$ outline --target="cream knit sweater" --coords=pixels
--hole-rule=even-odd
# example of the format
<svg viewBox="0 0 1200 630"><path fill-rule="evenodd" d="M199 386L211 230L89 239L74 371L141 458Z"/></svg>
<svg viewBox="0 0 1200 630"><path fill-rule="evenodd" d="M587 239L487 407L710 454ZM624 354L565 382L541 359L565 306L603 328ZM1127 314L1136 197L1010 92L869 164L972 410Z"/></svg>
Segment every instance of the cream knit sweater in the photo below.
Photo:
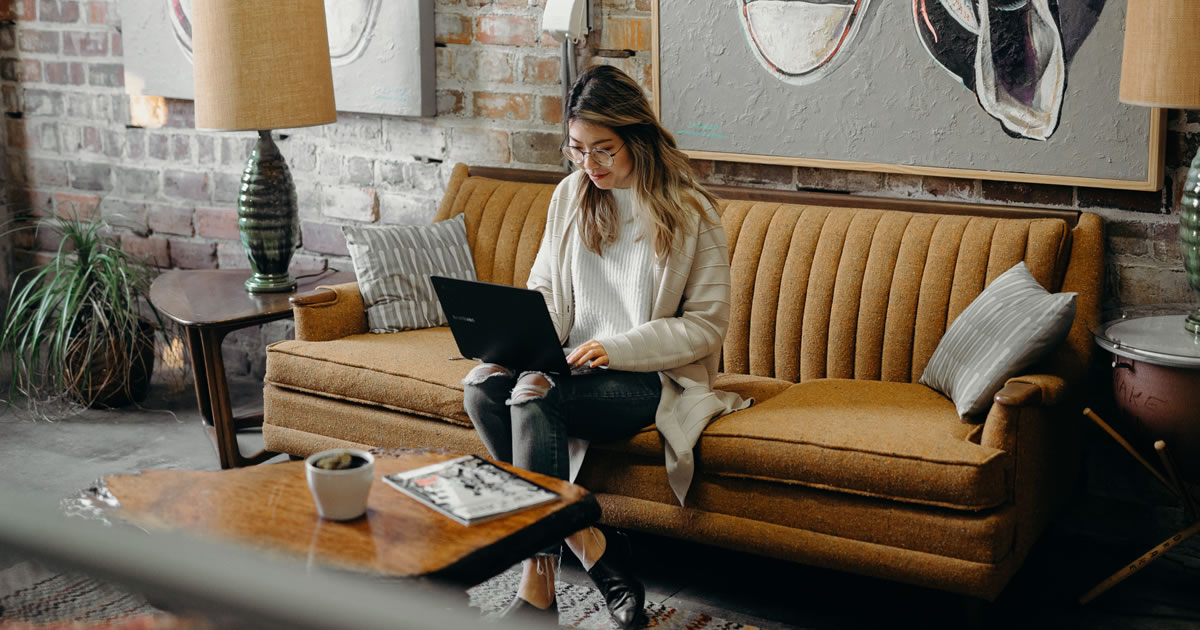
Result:
<svg viewBox="0 0 1200 630"><path fill-rule="evenodd" d="M609 355L609 368L628 371L659 372L664 387L656 416L656 427L664 439L667 478L682 506L695 471L692 451L703 429L716 417L749 406L750 402L730 392L714 391L711 386L716 374L730 310L730 270L724 230L714 210L708 207L711 223L693 215L677 236L665 263L656 267L659 275L649 321L621 334L598 339ZM579 170L560 182L551 200L543 239L526 286L543 294L561 343L566 343L574 321L572 278L572 241L579 238L575 227L584 174ZM571 454L572 479L586 451L577 443Z"/></svg>
<svg viewBox="0 0 1200 630"><path fill-rule="evenodd" d="M590 340L623 333L649 320L656 288L657 270L652 237L647 237L633 202L633 192L628 189L615 189L614 193L619 231L615 240L603 246L601 255L588 250L580 238L572 239L572 281L574 292L575 316L566 345L570 350Z"/></svg>

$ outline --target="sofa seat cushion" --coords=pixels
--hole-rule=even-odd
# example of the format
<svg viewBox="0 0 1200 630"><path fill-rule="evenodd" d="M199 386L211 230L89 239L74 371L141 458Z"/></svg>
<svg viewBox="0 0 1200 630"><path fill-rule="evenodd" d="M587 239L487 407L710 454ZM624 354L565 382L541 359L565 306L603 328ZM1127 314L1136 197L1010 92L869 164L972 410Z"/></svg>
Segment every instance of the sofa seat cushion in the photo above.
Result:
<svg viewBox="0 0 1200 630"><path fill-rule="evenodd" d="M713 383L713 388L736 393L744 398L754 398L756 403L767 400L791 387L794 383L770 377L728 373L719 373ZM625 440L605 443L594 443L589 446L589 451L594 450L614 451L623 455L634 455L650 458L661 463L664 461L664 443L654 425L647 425L638 433Z"/></svg>
<svg viewBox="0 0 1200 630"><path fill-rule="evenodd" d="M266 382L275 386L363 404L371 404L468 427L473 426L463 408L463 389L461 381L478 362L470 360L450 360L460 354L448 326L392 333L352 335L332 342L287 340L275 343L268 347Z"/></svg>
<svg viewBox="0 0 1200 630"><path fill-rule="evenodd" d="M961 422L952 402L923 384L839 379L820 379L794 385L771 399L713 421L702 434L698 451L698 468L706 474L754 478L803 485L889 499L966 510L982 510L1002 504L1008 496L1006 482L1010 459L1005 452L974 443L977 426Z"/></svg>
<svg viewBox="0 0 1200 630"><path fill-rule="evenodd" d="M463 388L460 382L478 362L471 360L453 360L459 353L449 328L444 326L396 333L351 335L332 342L288 340L275 343L268 348L266 382L279 387L362 404L376 405L469 427L473 426L463 407ZM715 383L716 387L763 401L787 389L792 383L774 378L739 374L720 374ZM662 456L662 446L652 425L646 428L635 446Z"/></svg>

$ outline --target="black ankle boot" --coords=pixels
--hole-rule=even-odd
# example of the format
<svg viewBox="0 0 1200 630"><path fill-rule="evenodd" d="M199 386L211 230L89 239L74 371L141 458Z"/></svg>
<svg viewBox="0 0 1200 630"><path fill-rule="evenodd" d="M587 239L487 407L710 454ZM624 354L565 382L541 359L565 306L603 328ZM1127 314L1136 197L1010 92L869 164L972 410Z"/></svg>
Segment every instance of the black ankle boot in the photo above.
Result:
<svg viewBox="0 0 1200 630"><path fill-rule="evenodd" d="M605 551L587 572L604 598L611 616L625 630L643 627L645 622L644 608L645 598L645 590L643 584L630 571L630 555L628 542L623 535L619 535L611 530L604 530L606 541Z"/></svg>
<svg viewBox="0 0 1200 630"><path fill-rule="evenodd" d="M499 617L512 621L516 621L527 627L559 627L557 603L556 598L547 609L540 609L517 595L507 607L499 613Z"/></svg>

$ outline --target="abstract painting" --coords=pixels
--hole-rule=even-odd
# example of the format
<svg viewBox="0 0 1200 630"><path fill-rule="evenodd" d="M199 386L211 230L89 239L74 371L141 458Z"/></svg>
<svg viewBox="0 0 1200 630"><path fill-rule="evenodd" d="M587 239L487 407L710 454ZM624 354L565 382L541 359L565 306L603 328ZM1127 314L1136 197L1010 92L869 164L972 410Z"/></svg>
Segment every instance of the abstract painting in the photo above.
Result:
<svg viewBox="0 0 1200 630"><path fill-rule="evenodd" d="M706 7L679 0L660 0L655 7L655 101L664 122L694 157L905 173L1150 190L1161 185L1163 111L1120 104L1117 98L1124 6L1117 0L709 0ZM685 61L703 59L700 68Z"/></svg>
<svg viewBox="0 0 1200 630"><path fill-rule="evenodd" d="M411 116L431 116L436 113L434 77L433 0L398 1L386 0L324 0L336 105L338 111ZM191 0L122 0L121 5L125 54L126 91L130 94L192 99Z"/></svg>

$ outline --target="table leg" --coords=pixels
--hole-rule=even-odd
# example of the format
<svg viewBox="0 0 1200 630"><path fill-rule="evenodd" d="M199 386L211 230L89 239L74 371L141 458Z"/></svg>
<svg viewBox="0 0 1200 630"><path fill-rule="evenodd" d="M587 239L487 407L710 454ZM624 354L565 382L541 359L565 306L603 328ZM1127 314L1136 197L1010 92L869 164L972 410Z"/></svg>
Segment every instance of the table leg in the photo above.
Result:
<svg viewBox="0 0 1200 630"><path fill-rule="evenodd" d="M238 431L247 431L260 430L264 421L264 417L263 413L257 413L246 416L239 417L234 419L235 425Z"/></svg>
<svg viewBox="0 0 1200 630"><path fill-rule="evenodd" d="M194 383L199 410L207 426L213 426L213 415L211 405L209 400L207 370L200 331L192 327L186 327L188 348L193 370Z"/></svg>
<svg viewBox="0 0 1200 630"><path fill-rule="evenodd" d="M261 426L262 416L258 414L244 418L234 418L220 346L227 332L216 329L201 329L198 333L204 377L196 376L198 384L202 377L208 388L202 395L198 385L197 393L201 410L210 409L212 421L209 431L216 448L221 467L225 469L259 463L277 455L265 449L246 457L242 454L237 441L238 428ZM202 370L194 369L198 376Z"/></svg>
<svg viewBox="0 0 1200 630"><path fill-rule="evenodd" d="M221 467L225 469L237 466L237 455L240 454L237 445L235 428L232 419L232 408L225 376L221 346L225 332L213 329L203 329L199 331L203 356L204 380L207 386L206 399L211 410L216 447Z"/></svg>

